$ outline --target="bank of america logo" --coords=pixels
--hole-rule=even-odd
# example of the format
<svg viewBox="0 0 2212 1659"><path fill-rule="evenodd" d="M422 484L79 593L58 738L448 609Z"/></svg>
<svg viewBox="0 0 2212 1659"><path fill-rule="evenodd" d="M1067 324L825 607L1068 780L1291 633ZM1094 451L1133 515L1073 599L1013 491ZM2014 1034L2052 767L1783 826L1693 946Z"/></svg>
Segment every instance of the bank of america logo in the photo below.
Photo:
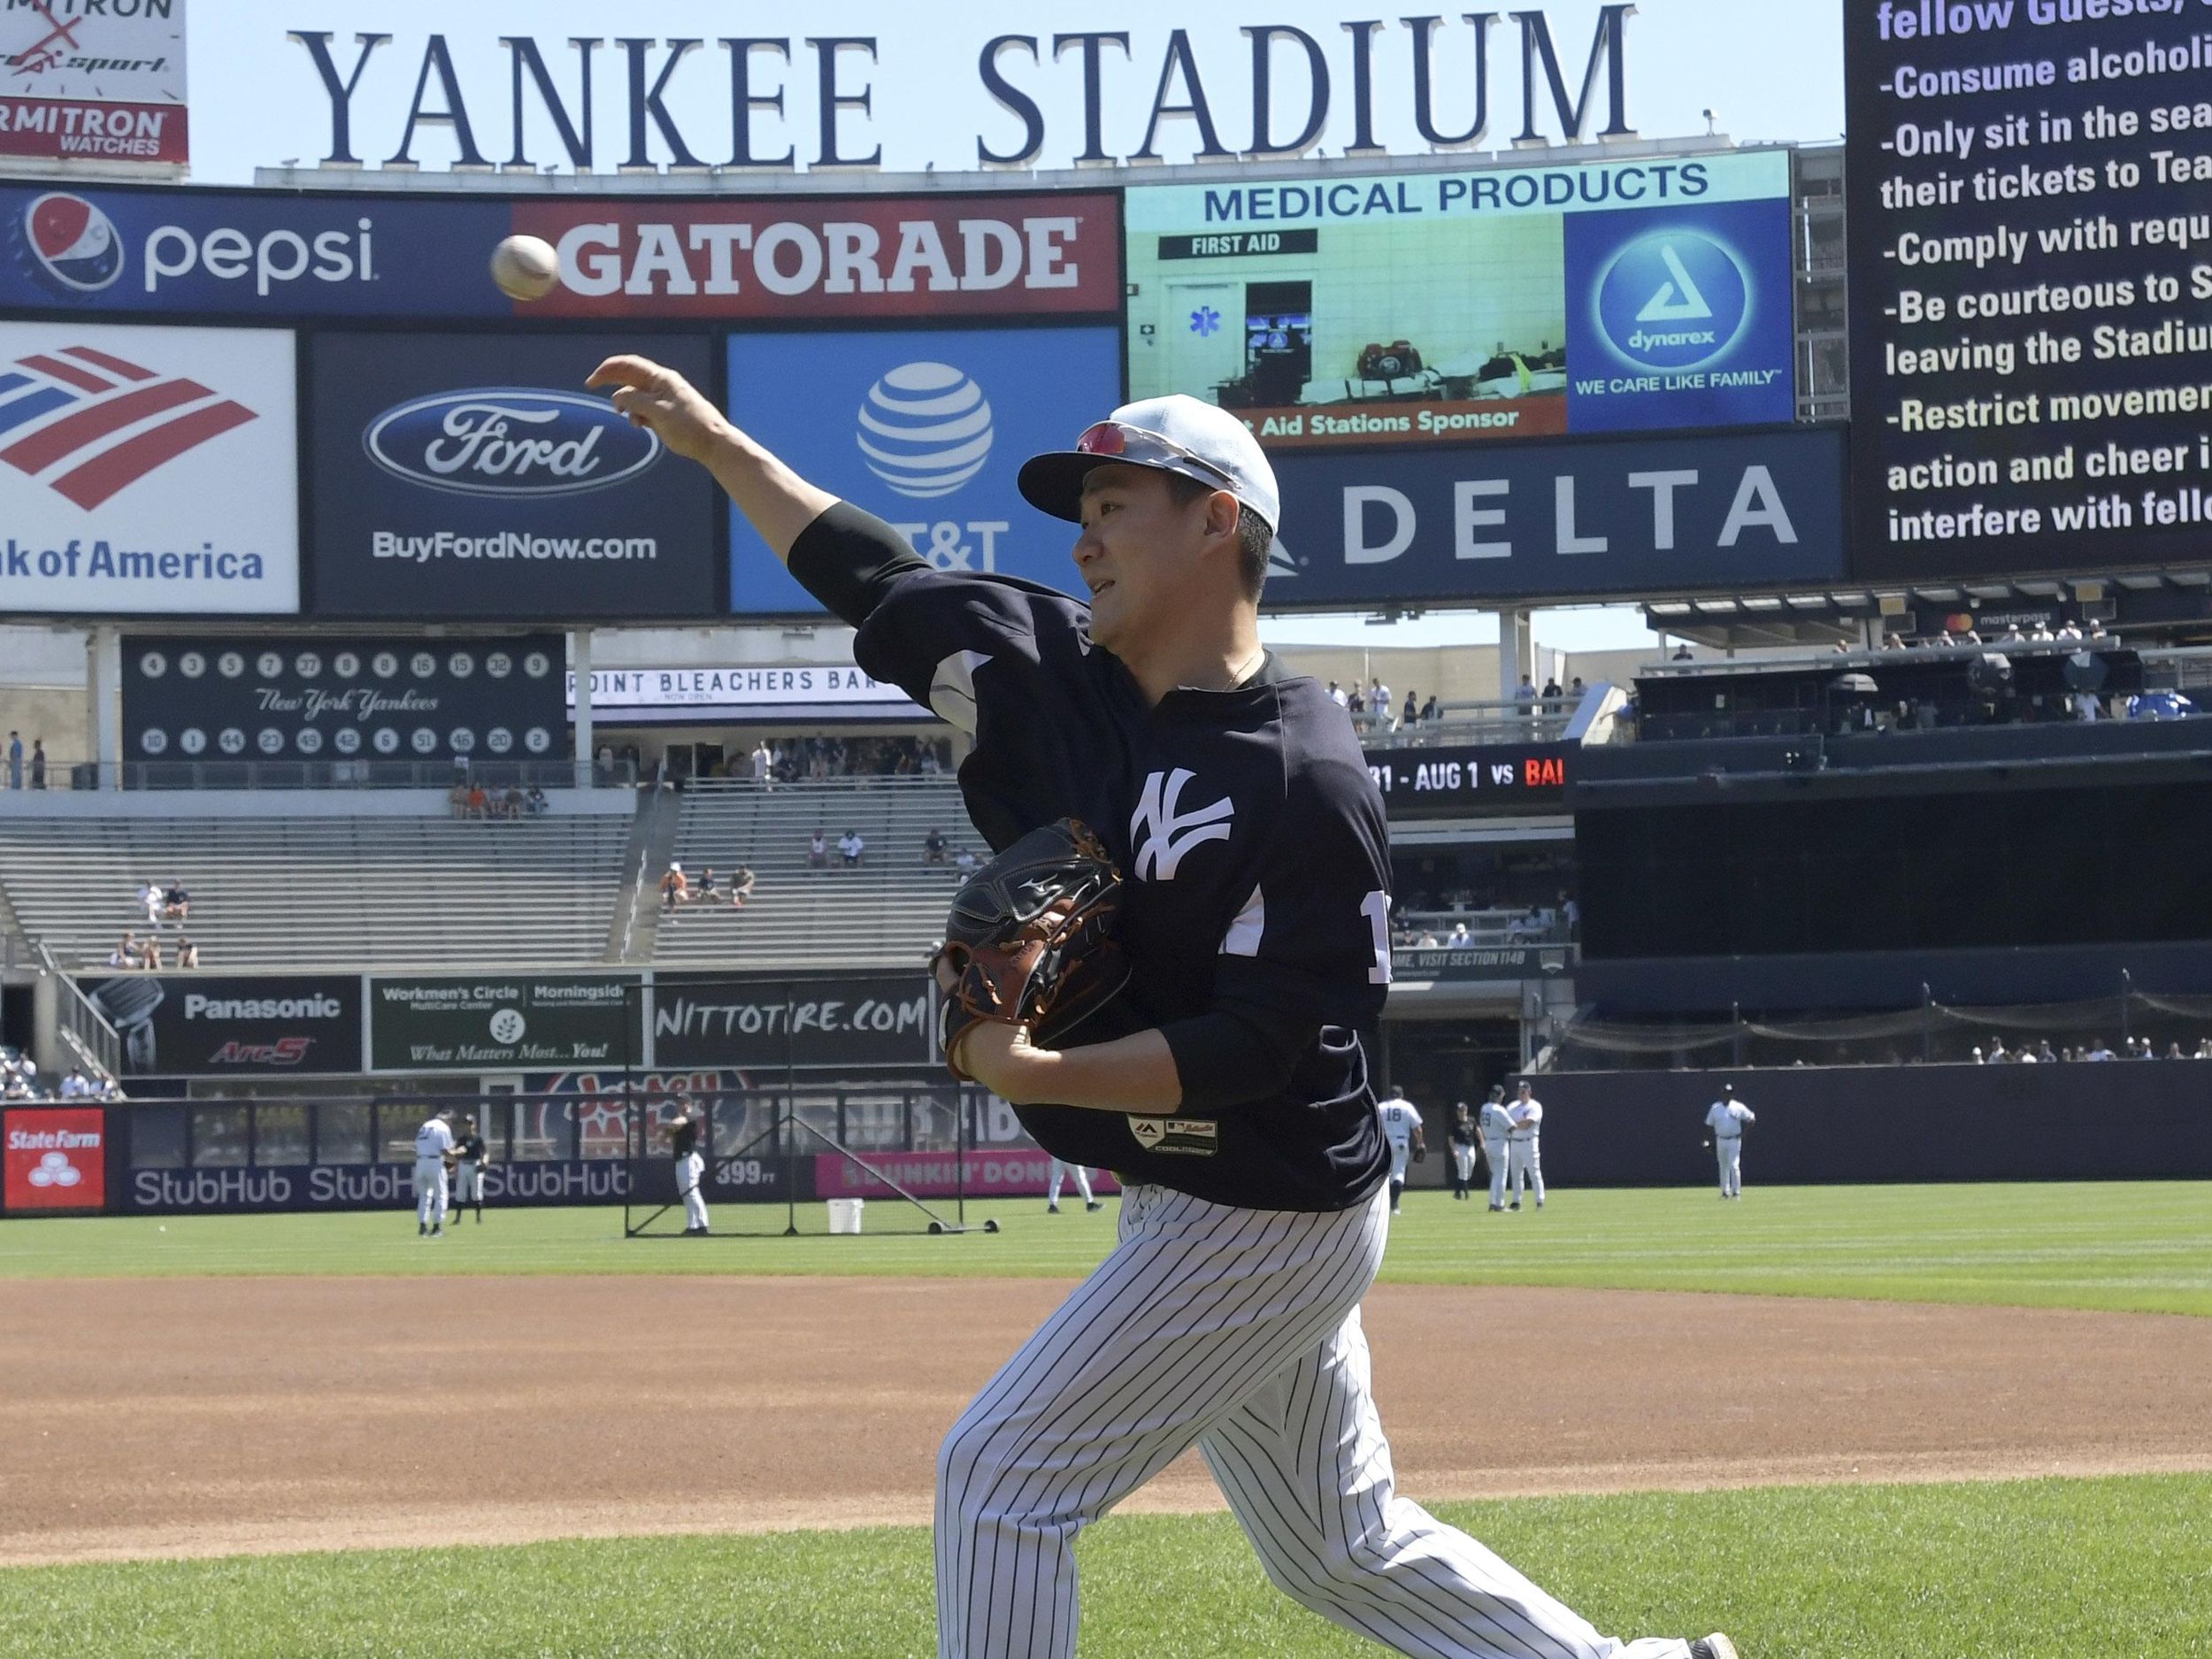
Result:
<svg viewBox="0 0 2212 1659"><path fill-rule="evenodd" d="M186 376L167 375L87 346L74 346L23 357L0 367L0 461L39 480L82 508L91 510L169 461L257 417L254 411Z"/></svg>

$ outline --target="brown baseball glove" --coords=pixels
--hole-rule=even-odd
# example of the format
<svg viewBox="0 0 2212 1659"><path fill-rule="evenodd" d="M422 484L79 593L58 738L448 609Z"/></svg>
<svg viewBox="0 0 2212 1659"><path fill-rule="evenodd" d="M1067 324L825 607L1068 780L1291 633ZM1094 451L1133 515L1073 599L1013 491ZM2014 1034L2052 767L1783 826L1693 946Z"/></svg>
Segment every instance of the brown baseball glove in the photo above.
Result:
<svg viewBox="0 0 2212 1659"><path fill-rule="evenodd" d="M1129 964L1113 937L1122 896L1123 878L1097 837L1079 820L1065 818L1025 834L976 872L956 895L948 919L945 941L932 956L933 971L945 996L940 1014L941 1046L955 1076L969 1081L952 1059L960 1039L972 1025L986 1021L1029 1025L1033 1041L1048 1047L1110 1001L1127 981Z"/></svg>

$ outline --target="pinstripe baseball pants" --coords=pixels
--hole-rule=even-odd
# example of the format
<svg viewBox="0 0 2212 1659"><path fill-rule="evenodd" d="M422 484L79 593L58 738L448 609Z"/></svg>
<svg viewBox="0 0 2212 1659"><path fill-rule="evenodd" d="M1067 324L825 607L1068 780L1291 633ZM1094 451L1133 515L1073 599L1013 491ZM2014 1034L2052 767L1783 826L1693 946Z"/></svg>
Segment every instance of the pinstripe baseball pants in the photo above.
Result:
<svg viewBox="0 0 2212 1659"><path fill-rule="evenodd" d="M1649 1639L1625 1645L1603 1636L1479 1544L1394 1494L1390 1453L1371 1395L1369 1356L1357 1306L1379 1266L1387 1236L1387 1194L1339 1214L1266 1211L1222 1207L1149 1185L1125 1193L1118 1248L989 1382L946 1436L939 1457L935 1539L940 1659L1072 1659L1078 1630L1074 1536L1195 1442L1275 1585L1312 1610L1401 1653L1429 1659L1688 1659L1685 1641Z"/></svg>

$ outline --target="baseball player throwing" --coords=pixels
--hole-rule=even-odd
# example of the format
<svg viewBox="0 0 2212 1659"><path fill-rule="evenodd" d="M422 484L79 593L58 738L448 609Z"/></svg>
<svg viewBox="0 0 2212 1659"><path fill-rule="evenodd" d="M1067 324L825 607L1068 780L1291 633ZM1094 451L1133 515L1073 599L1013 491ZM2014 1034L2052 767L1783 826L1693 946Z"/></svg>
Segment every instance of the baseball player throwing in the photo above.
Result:
<svg viewBox="0 0 2212 1659"><path fill-rule="evenodd" d="M1755 1122L1755 1114L1735 1097L1732 1085L1723 1084L1721 1098L1711 1104L1705 1119L1710 1144L1716 1154L1721 1199L1741 1198L1740 1155L1744 1128Z"/></svg>
<svg viewBox="0 0 2212 1659"><path fill-rule="evenodd" d="M680 1100L678 1115L668 1122L665 1130L673 1160L676 1187L686 1213L685 1237L704 1237L710 1234L710 1217L707 1205L701 1189L705 1169L704 1157L699 1147L705 1117L688 1099Z"/></svg>
<svg viewBox="0 0 2212 1659"><path fill-rule="evenodd" d="M1118 934L1132 970L1126 990L1081 1026L1082 1045L1044 1048L1010 1022L969 1026L950 1059L1010 1103L1048 1154L1124 1176L1118 1246L960 1415L939 1454L935 1541L941 1659L1071 1659L1077 1644L1076 1534L1194 1444L1200 1448L1273 1582L1306 1606L1401 1653L1441 1659L1734 1659L1726 1638L1614 1641L1475 1542L1396 1494L1358 1311L1387 1239L1389 1157L1369 1084L1363 1034L1378 1022L1390 975L1388 862L1382 807L1348 724L1316 681L1289 674L1258 642L1257 603L1278 512L1274 475L1241 421L1179 396L1127 405L1020 472L1030 502L1081 526L1072 555L1088 603L1028 581L933 568L888 525L800 480L671 371L626 356L594 372L623 412L709 469L796 579L857 631L856 660L974 738L960 781L973 824L995 849L1067 818L1088 825L1125 877Z"/></svg>

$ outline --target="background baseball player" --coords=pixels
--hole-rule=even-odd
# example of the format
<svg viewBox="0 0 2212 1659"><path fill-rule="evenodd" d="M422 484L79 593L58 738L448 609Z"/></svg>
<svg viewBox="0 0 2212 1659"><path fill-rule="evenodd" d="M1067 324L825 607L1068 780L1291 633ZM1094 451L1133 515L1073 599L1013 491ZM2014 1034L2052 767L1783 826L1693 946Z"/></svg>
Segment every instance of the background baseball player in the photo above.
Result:
<svg viewBox="0 0 2212 1659"><path fill-rule="evenodd" d="M1378 1113L1390 1153L1389 1190L1391 1214L1399 1216L1409 1157L1425 1159L1425 1129L1419 1110L1394 1087L1388 1097L1379 1102Z"/></svg>
<svg viewBox="0 0 2212 1659"><path fill-rule="evenodd" d="M1504 1100L1503 1086L1493 1085L1488 1098L1478 1115L1478 1125L1482 1136L1486 1159L1488 1165L1489 1211L1503 1213L1510 1157L1511 1116Z"/></svg>
<svg viewBox="0 0 2212 1659"><path fill-rule="evenodd" d="M710 1218L702 1189L705 1165L700 1144L705 1115L687 1098L680 1099L678 1115L668 1122L665 1130L674 1164L676 1187L684 1207L687 1221L684 1236L708 1236Z"/></svg>
<svg viewBox="0 0 2212 1659"><path fill-rule="evenodd" d="M1476 1162L1479 1137L1472 1110L1465 1101L1455 1102L1448 1137L1448 1145L1453 1164L1455 1200L1469 1200Z"/></svg>
<svg viewBox="0 0 2212 1659"><path fill-rule="evenodd" d="M1048 1213L1058 1214L1058 1200L1063 1188L1064 1176L1071 1174L1075 1185L1087 1211L1096 1211L1103 1206L1094 1197L1088 1171L1083 1164L1066 1163L1056 1156L1051 1162L1048 1176Z"/></svg>
<svg viewBox="0 0 2212 1659"><path fill-rule="evenodd" d="M1235 416L1180 396L1126 406L1019 474L1030 502L1083 526L1073 554L1089 604L1031 582L930 567L892 527L797 478L678 376L641 358L612 357L593 373L625 414L710 470L765 542L826 608L857 628L856 661L974 736L959 779L972 821L995 850L1067 818L1088 826L1126 878L1118 923L1129 986L1081 1028L1082 1046L1040 1048L1019 1024L980 1022L957 1033L949 1060L1009 1102L1048 1153L1123 1174L1118 1245L964 1411L940 1449L935 1538L940 1659L1071 1659L1077 1625L1076 1534L1195 1443L1274 1582L1310 1608L1397 1651L1449 1659L1734 1659L1725 1639L1642 1640L1624 1650L1473 1541L1396 1495L1357 1309L1387 1240L1387 1156L1367 1077L1364 1036L1378 1023L1390 973L1388 866L1382 806L1349 725L1314 680L1288 675L1258 643L1257 604L1279 509L1272 470Z"/></svg>
<svg viewBox="0 0 2212 1659"><path fill-rule="evenodd" d="M446 1112L431 1115L416 1131L413 1187L417 1205L419 1236L441 1237L449 1199L445 1157L455 1143Z"/></svg>
<svg viewBox="0 0 2212 1659"><path fill-rule="evenodd" d="M1520 1210L1522 1194L1532 1187L1535 1209L1544 1208L1545 1190L1540 1166L1540 1133L1543 1107L1533 1096L1531 1082L1524 1079L1517 1086L1516 1099L1507 1109L1511 1125L1509 1134L1510 1200L1509 1209Z"/></svg>
<svg viewBox="0 0 2212 1659"><path fill-rule="evenodd" d="M1755 1121L1755 1114L1736 1098L1732 1085L1723 1084L1721 1098L1711 1104L1705 1118L1709 1144L1716 1154L1721 1199L1740 1198L1740 1155L1744 1129Z"/></svg>
<svg viewBox="0 0 2212 1659"><path fill-rule="evenodd" d="M480 1226L482 1216L483 1172L488 1163L484 1139L479 1132L477 1120L472 1115L462 1119L462 1133L455 1144L455 1177L451 1202L455 1212L464 1211L473 1203L477 1222Z"/></svg>

